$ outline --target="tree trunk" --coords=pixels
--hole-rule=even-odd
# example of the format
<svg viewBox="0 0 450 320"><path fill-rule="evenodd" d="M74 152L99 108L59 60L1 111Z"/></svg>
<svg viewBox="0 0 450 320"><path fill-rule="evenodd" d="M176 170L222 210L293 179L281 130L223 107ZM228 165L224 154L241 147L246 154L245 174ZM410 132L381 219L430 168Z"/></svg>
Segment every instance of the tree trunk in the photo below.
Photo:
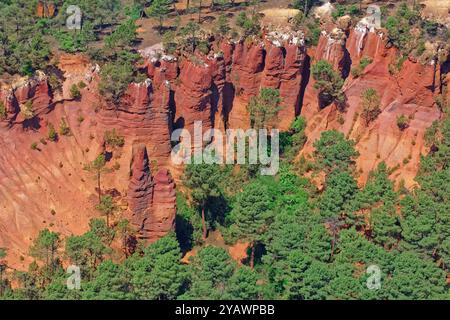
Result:
<svg viewBox="0 0 450 320"><path fill-rule="evenodd" d="M109 214L106 214L106 222L108 229L109 227Z"/></svg>
<svg viewBox="0 0 450 320"><path fill-rule="evenodd" d="M201 0L199 1L198 16L198 22L200 25L201 21L201 14L202 2Z"/></svg>
<svg viewBox="0 0 450 320"><path fill-rule="evenodd" d="M308 0L305 0L304 7L304 15L307 16L308 12Z"/></svg>
<svg viewBox="0 0 450 320"><path fill-rule="evenodd" d="M159 30L159 34L162 34L163 22L162 16L160 16L159 21L160 19Z"/></svg>
<svg viewBox="0 0 450 320"><path fill-rule="evenodd" d="M100 177L101 175L99 171L97 174L98 191L98 196L99 204L101 204L101 189L100 184L101 186L101 179Z"/></svg>
<svg viewBox="0 0 450 320"><path fill-rule="evenodd" d="M187 0L186 5L186 10L189 9L190 4L190 0Z"/></svg>
<svg viewBox="0 0 450 320"><path fill-rule="evenodd" d="M202 237L203 235L203 240L206 240L207 234L206 222L205 215L205 210L203 205L202 207L202 224L203 232Z"/></svg>
<svg viewBox="0 0 450 320"><path fill-rule="evenodd" d="M255 245L253 242L251 245L250 265L250 268L253 269L254 269L254 265L255 251Z"/></svg>

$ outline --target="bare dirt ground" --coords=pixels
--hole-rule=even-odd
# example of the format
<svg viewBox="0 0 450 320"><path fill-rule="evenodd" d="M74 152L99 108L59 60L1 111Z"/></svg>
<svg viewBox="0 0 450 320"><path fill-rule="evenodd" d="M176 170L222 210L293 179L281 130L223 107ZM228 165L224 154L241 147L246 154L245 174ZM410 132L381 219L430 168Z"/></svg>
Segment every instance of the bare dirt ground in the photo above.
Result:
<svg viewBox="0 0 450 320"><path fill-rule="evenodd" d="M202 29L206 30L210 30L214 27L217 17L224 13L229 17L231 28L235 27L235 20L238 14L243 11L250 13L254 10L264 14L261 22L266 25L272 24L273 25L287 24L288 18L293 16L298 11L294 9L287 9L289 4L293 1L287 0L282 0L278 1L270 0L262 2L255 6L244 6L245 1L241 0L235 0L235 6L221 10L218 6L213 9L211 6L211 1L205 0L202 4L200 24ZM198 13L192 0L190 6L193 9L191 13L186 13L186 0L182 0L174 5L177 11L173 10L163 24L164 29L176 29L177 20L180 25L184 25L190 21L198 22ZM142 49L153 45L157 43L161 42L162 36L157 29L157 20L150 18L144 18L137 21L139 28L138 30L140 39L142 40L137 49Z"/></svg>

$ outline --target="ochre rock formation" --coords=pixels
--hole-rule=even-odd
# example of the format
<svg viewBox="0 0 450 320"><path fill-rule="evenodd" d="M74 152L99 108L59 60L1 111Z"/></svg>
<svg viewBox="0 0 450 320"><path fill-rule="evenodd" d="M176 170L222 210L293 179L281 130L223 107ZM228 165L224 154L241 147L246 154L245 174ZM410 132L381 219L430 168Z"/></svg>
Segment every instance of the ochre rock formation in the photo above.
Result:
<svg viewBox="0 0 450 320"><path fill-rule="evenodd" d="M49 87L46 75L39 71L34 77L21 79L9 85L5 85L0 91L0 100L4 105L8 114L8 119L17 123L22 123L25 119L19 113L25 104L30 103L31 105L31 111L37 116L48 111L48 108L52 100L52 94Z"/></svg>
<svg viewBox="0 0 450 320"><path fill-rule="evenodd" d="M202 121L202 126L203 132L213 127L211 100L212 100L212 68L205 62L198 59L198 61L184 60L180 66L179 84L175 89L175 101L176 105L175 122L175 126L184 128L188 130L193 134L194 124L195 121Z"/></svg>
<svg viewBox="0 0 450 320"><path fill-rule="evenodd" d="M319 42L316 50L315 61L324 60L330 62L335 70L339 71L344 78L348 76L349 71L350 61L348 53L346 46L346 37L345 33L340 29L336 28L329 33L323 31L319 39Z"/></svg>
<svg viewBox="0 0 450 320"><path fill-rule="evenodd" d="M317 99L317 92L313 87L313 80L308 84L301 114L307 119L307 128L306 132L308 139L302 154L308 157L312 154L314 141L319 138L322 131L334 129L341 131L347 137L356 141L356 148L361 156L356 160L360 185L365 182L370 171L375 169L380 161L385 161L388 166L395 169L390 176L398 183L403 180L406 187L412 187L415 183L414 178L417 172L421 154L425 154L428 149L425 145L424 138L425 131L441 114L434 101L432 86L434 76L434 68L430 65L423 65L412 60L405 61L400 72L396 74L389 73L389 65L396 62L396 50L387 48L385 38L381 32L373 32L356 28L351 31L345 44L353 65L358 63L363 56L370 57L373 62L366 68L361 76L354 79L348 78L343 88L347 101L347 108L342 112L333 104L321 110L318 106ZM378 118L367 126L362 118L361 93L368 88L374 88L381 97L381 113ZM397 117L403 115L410 119L409 127L401 131L397 125ZM320 53L316 52L315 58L324 58ZM318 61L313 59L312 64ZM327 61L330 56L326 55ZM328 61L337 61L332 59Z"/></svg>
<svg viewBox="0 0 450 320"><path fill-rule="evenodd" d="M141 238L153 241L173 229L175 213L175 181L180 178L182 168L173 164L170 159L171 146L170 135L175 128L186 128L192 132L194 122L201 119L204 130L211 128L249 128L248 102L265 87L279 88L282 101L277 126L284 131L300 112L307 120L306 134L308 139L301 155L311 158L314 142L324 130L336 129L355 141L359 153L356 175L361 185L381 160L393 169L391 177L398 182L404 180L407 187L413 186L421 154L428 152L423 133L441 114L434 101L443 83L450 82L447 64L437 68L408 59L398 73L391 74L388 66L396 61L396 50L388 48L382 31L364 29L360 27L343 31L328 31L321 36L318 47L305 49L302 38L294 33L264 32L264 38L233 42L222 39L212 45L212 52L207 56L198 52L188 57L169 56L147 57L141 67L149 78L140 83L131 83L117 106L107 101L98 92L99 68L80 55L61 55L59 67L63 75L62 92L51 92L46 76L42 74L0 86L0 99L7 111L7 119L0 122L0 247L9 247L8 263L22 270L31 261L19 259L27 254L30 243L40 229L49 228L66 236L86 232L90 218L100 216L94 208L97 203L95 179L82 168L105 150L108 155L107 167L114 173L103 173L101 184L103 192L111 192L120 206L126 209ZM310 67L320 59L329 60L345 79L344 90L348 105L342 111L332 104L320 109L313 79L309 75ZM370 87L376 89L381 98L381 115L367 127L361 117L360 97L363 90ZM63 117L71 129L71 136L60 136L57 142L46 141L50 124L57 129ZM124 137L125 144L122 148L105 147L104 133L113 128ZM357 79L347 74L349 69L358 64L364 55L373 60ZM70 99L70 86L83 80L87 85L81 92L81 100ZM21 105L30 101L35 117L29 122L20 115ZM408 128L399 130L396 118L402 114L410 119ZM30 145L37 142L39 150L31 150Z"/></svg>
<svg viewBox="0 0 450 320"><path fill-rule="evenodd" d="M166 234L174 228L175 215L176 211L176 202L175 185L167 169L161 169L153 178L151 174L150 165L145 145L141 144L133 147L133 156L131 164L130 179L128 191L128 203L131 216L131 222L136 228L140 237L151 242L155 241Z"/></svg>

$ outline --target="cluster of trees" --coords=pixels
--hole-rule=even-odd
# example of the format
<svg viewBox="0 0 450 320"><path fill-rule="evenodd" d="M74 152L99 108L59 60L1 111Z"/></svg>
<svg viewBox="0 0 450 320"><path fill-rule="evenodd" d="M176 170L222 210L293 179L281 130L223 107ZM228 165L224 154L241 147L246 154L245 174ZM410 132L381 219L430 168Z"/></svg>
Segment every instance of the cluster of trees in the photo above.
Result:
<svg viewBox="0 0 450 320"><path fill-rule="evenodd" d="M133 47L137 40L136 26L135 21L138 17L133 17L129 7L123 8L120 0L84 0L77 3L82 13L81 28L71 30L66 27L66 22L70 15L66 11L69 5L74 4L70 1L58 1L57 16L50 18L36 16L37 1L15 0L0 3L0 73L18 74L32 76L37 69L46 70L52 63L52 51L49 44L55 38L60 50L72 53L77 52L86 52L96 61L102 65L102 80L100 86L101 91L111 102L116 104L130 82L142 80L142 76L135 66L139 56ZM77 99L81 96L78 87L72 87L71 90L72 98ZM103 47L90 45L94 42L99 40L103 33L108 34L102 38ZM147 6L146 2L139 5ZM51 89L57 89L53 85Z"/></svg>
<svg viewBox="0 0 450 320"><path fill-rule="evenodd" d="M69 5L74 4L70 1L58 1L57 16L50 18L36 16L37 1L17 0L0 2L0 73L6 72L10 74L32 75L36 69L45 70L51 62L52 52L49 44L52 38L56 39L60 49L67 52L88 51L90 43L99 39L99 34L104 30L118 23L124 16L121 10L121 4L119 0L85 0L77 2L82 12L81 29L70 30L66 29L66 22L70 15L66 11Z"/></svg>
<svg viewBox="0 0 450 320"><path fill-rule="evenodd" d="M384 25L388 32L389 41L400 50L401 54L405 56L411 53L418 57L422 56L426 50L425 43L426 40L438 44L438 47L446 45L449 31L447 27L435 21L422 17L420 12L421 8L418 3L411 7L406 3L402 2L394 13L386 18ZM432 59L436 59L434 51L429 58ZM413 32L414 29L420 32Z"/></svg>

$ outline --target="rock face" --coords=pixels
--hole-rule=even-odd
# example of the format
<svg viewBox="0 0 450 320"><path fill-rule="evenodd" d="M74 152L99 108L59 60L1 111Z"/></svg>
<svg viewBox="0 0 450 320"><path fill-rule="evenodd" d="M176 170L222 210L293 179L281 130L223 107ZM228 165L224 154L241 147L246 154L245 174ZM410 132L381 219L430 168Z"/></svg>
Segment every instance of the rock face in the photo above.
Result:
<svg viewBox="0 0 450 320"><path fill-rule="evenodd" d="M236 44L233 54L231 72L231 80L234 86L235 97L229 116L229 126L233 128L249 128L249 116L246 107L251 98L259 94L260 88L270 88L279 89L282 100L278 126L279 130L286 130L300 111L300 97L302 90L302 76L305 65L306 53L301 34L286 34L275 32L267 33L264 43L250 43L240 42Z"/></svg>
<svg viewBox="0 0 450 320"><path fill-rule="evenodd" d="M302 112L307 121L306 133L309 138L301 154L308 156L313 152L312 143L320 137L320 133L326 130L336 129L344 133L347 138L352 139L356 142L356 148L360 154L357 163L360 185L365 182L370 171L375 169L382 160L390 167L395 169L390 177L397 182L404 181L407 188L415 185L414 178L417 172L421 155L427 152L424 140L425 131L441 114L434 102L434 94L431 88L434 76L434 66L420 64L411 60L405 61L400 72L392 75L389 71L389 65L395 63L396 55L395 48L387 49L382 33L363 29L359 26L351 31L345 45L353 65L357 65L363 56L370 57L373 62L365 69L360 77L354 79L349 77L345 83L343 89L347 99L347 109L342 112L332 105L320 110L317 103L316 94L312 80L307 86ZM368 88L372 88L377 91L381 99L381 113L378 118L367 126L361 117L362 108L361 103L361 93ZM312 64L316 62L316 58L326 58L339 70L338 53L323 56L323 51L318 48ZM397 124L397 118L402 115L410 119L409 127L401 131Z"/></svg>
<svg viewBox="0 0 450 320"><path fill-rule="evenodd" d="M184 60L180 67L179 85L175 89L175 102L176 106L175 121L175 125L179 128L181 127L193 132L194 121L202 121L203 129L205 131L213 127L212 106L211 107L212 96L212 68L207 64L201 60L193 62L189 60Z"/></svg>
<svg viewBox="0 0 450 320"><path fill-rule="evenodd" d="M164 82L155 87L154 83L148 79L141 83L131 83L121 101L117 107L110 105L100 111L99 121L102 126L104 131L114 128L122 135L123 135L134 143L145 143L148 147L152 157L159 165L166 165L168 161L171 148L170 144L171 122L169 116L169 108L170 88L169 84Z"/></svg>
<svg viewBox="0 0 450 320"><path fill-rule="evenodd" d="M341 29L335 28L329 33L322 31L316 51L315 60L317 61L322 60L326 60L332 64L334 69L340 72L343 78L347 77L349 73L351 63L348 51L346 47L346 40L347 38L345 34Z"/></svg>
<svg viewBox="0 0 450 320"><path fill-rule="evenodd" d="M248 102L264 88L279 88L282 101L277 127L285 131L296 115L305 116L307 141L301 154L309 158L313 151L313 144L324 130L337 129L354 141L361 155L357 161L357 175L361 184L381 160L393 169L391 178L399 182L404 179L406 187L413 186L421 154L428 152L423 133L441 114L434 101L442 84L450 82L448 63L438 68L406 59L399 73L390 74L388 66L396 62L396 49L388 49L382 32L360 27L349 30L323 32L317 48L305 49L301 34L265 31L263 39L232 42L224 40L213 43L211 55L196 53L188 58L167 55L147 57L142 68L149 78L141 83L131 83L117 106L107 103L98 91L98 67L90 65L88 59L81 56L61 56L59 67L64 73L63 93L52 93L43 74L0 87L0 99L7 111L7 119L0 121L0 241L0 247L13 248L7 254L14 260L13 265L23 269L28 262L19 258L26 255L31 241L41 229L50 227L64 236L86 232L90 218L97 217L95 183L82 167L104 151L104 133L114 128L125 140L124 147L106 150L111 158L107 165L115 173L102 176L102 190L109 191L115 189L117 202L128 206L128 213L141 238L154 241L173 229L175 218L175 180L181 176L182 167L176 166L170 160L171 145L170 138L173 129L186 128L192 132L195 120L203 121L203 129L248 128L250 124L247 109ZM310 66L321 59L329 60L345 79L344 92L348 101L344 111L332 105L320 109L313 79L309 77ZM381 98L381 115L367 126L361 118L361 92L370 87L376 89ZM57 128L63 117L71 129L71 136L61 136L57 143L42 141L47 135L50 123ZM348 74L349 68L358 64L364 55L373 59L358 78ZM30 102L37 123L31 130L21 113L21 106ZM79 100L69 99L70 86L82 80L88 82ZM397 125L397 118L404 114L409 120L409 126L401 131ZM30 149L37 142L39 150ZM437 84L436 92L432 91L433 83Z"/></svg>
<svg viewBox="0 0 450 320"><path fill-rule="evenodd" d="M8 114L7 118L16 123L22 123L25 119L19 113L25 104L30 104L32 113L37 117L40 115L47 112L52 99L52 95L45 74L38 72L36 76L30 78L22 79L0 90L0 100L4 105Z"/></svg>
<svg viewBox="0 0 450 320"><path fill-rule="evenodd" d="M175 185L167 169L160 169L156 175L152 178L147 150L145 145L141 144L133 147L133 156L131 166L130 180L128 190L128 203L131 216L131 221L138 231L140 237L151 242L155 241L166 234L174 228L175 215L176 211L176 202Z"/></svg>
<svg viewBox="0 0 450 320"><path fill-rule="evenodd" d="M130 180L128 188L128 203L129 209L132 214L132 223L141 231L152 207L153 189L153 183L150 168L149 160L146 147L142 144L133 147L133 156L130 167L131 167L130 174Z"/></svg>

